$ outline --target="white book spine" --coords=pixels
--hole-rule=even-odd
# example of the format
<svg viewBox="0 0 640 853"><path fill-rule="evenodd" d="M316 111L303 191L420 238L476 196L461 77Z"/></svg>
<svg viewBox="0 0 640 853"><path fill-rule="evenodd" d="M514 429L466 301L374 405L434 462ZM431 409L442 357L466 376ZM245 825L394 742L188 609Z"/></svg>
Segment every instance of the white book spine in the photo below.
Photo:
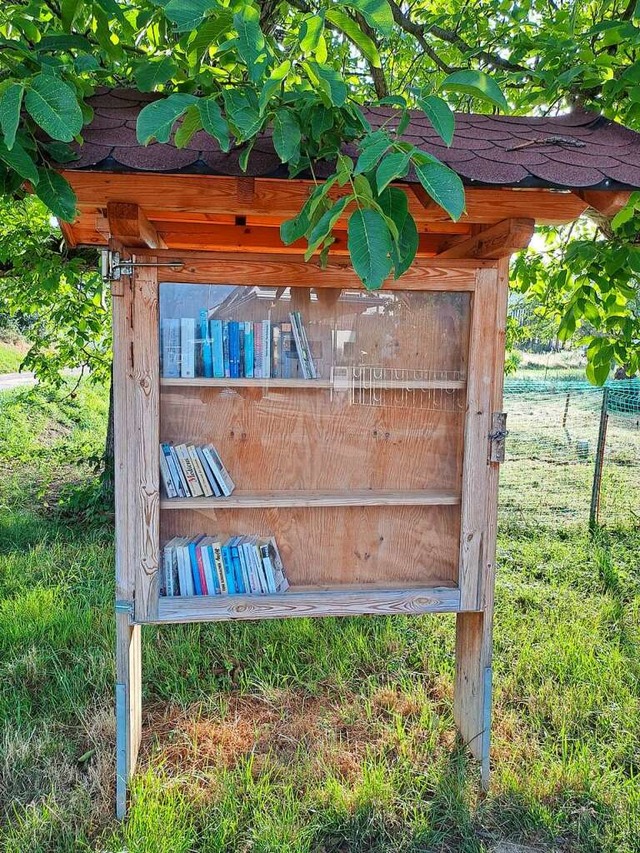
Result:
<svg viewBox="0 0 640 853"><path fill-rule="evenodd" d="M189 444L187 447L192 464L202 490L205 497L209 497L213 495L213 491L209 483L204 470L200 462L195 446Z"/></svg>
<svg viewBox="0 0 640 853"><path fill-rule="evenodd" d="M187 446L185 444L175 445L175 450L188 485L189 490L191 497L196 497L203 496L203 491L199 483L198 477L195 472Z"/></svg>
<svg viewBox="0 0 640 853"><path fill-rule="evenodd" d="M235 488L235 484L221 460L219 455L213 445L209 444L206 448L210 455L205 457L211 462L214 473L215 473L226 496L229 496Z"/></svg>
<svg viewBox="0 0 640 853"><path fill-rule="evenodd" d="M180 323L181 358L180 361L180 376L183 378L193 378L195 375L195 318L181 318Z"/></svg>
<svg viewBox="0 0 640 853"><path fill-rule="evenodd" d="M168 498L174 498L178 496L169 470L168 462L162 447L160 445L160 453L159 455L161 479L163 484L165 493Z"/></svg>
<svg viewBox="0 0 640 853"><path fill-rule="evenodd" d="M217 575L219 588L224 595L228 594L228 587L222 558L221 545L220 541L212 543L211 549L214 563L214 569Z"/></svg>
<svg viewBox="0 0 640 853"><path fill-rule="evenodd" d="M162 321L162 374L164 378L178 378L180 375L180 320L177 318L167 318Z"/></svg>
<svg viewBox="0 0 640 853"><path fill-rule="evenodd" d="M262 320L262 378L271 378L271 324L269 320Z"/></svg>

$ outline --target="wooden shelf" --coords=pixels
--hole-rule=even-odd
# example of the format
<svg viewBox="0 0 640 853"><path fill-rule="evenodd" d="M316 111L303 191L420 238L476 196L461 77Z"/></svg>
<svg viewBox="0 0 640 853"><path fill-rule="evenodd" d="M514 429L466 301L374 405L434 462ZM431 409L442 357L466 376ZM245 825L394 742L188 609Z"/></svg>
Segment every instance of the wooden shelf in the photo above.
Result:
<svg viewBox="0 0 640 853"><path fill-rule="evenodd" d="M460 607L460 590L456 587L392 588L382 588L376 585L371 587L354 586L342 587L295 587L285 593L268 595L243 595L176 597L161 597L159 601L158 618L150 621L178 623L202 621L221 621L295 617L376 614L405 614L410 615L435 612L457 612Z"/></svg>
<svg viewBox="0 0 640 853"><path fill-rule="evenodd" d="M439 490L427 489L410 491L394 490L364 490L320 491L294 490L270 491L235 491L230 497L207 497L162 499L160 503L161 509L176 510L257 508L262 507L274 507L371 506L431 506L456 505L460 503L460 495L452 490Z"/></svg>
<svg viewBox="0 0 640 853"><path fill-rule="evenodd" d="M160 387L200 388L214 388L221 387L240 388L244 387L253 388L292 388L308 390L320 390L333 389L337 391L349 390L351 386L348 380L340 379L333 381L329 379L318 379L314 380L273 378L267 379L235 378L199 378L177 379L160 378ZM371 387L378 389L425 389L456 390L465 388L466 380L449 380L445 379L421 380L388 380L384 382L377 382Z"/></svg>

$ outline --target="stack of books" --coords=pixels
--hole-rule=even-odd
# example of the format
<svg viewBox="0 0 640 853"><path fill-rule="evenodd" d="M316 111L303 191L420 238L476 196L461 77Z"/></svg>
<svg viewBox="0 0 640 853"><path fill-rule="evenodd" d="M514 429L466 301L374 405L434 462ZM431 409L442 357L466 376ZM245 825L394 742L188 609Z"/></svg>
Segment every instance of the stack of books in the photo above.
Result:
<svg viewBox="0 0 640 853"><path fill-rule="evenodd" d="M214 319L209 319L204 308L197 319L190 317L162 319L161 327L162 377L167 378L293 378L318 379L318 373L300 311L290 312L288 322L272 323L267 319L258 322Z"/></svg>
<svg viewBox="0 0 640 853"><path fill-rule="evenodd" d="M165 496L169 498L192 497L229 497L236 486L212 444L198 446L182 444L176 446L163 442L160 446L160 474Z"/></svg>
<svg viewBox="0 0 640 853"><path fill-rule="evenodd" d="M164 545L162 556L163 580L160 595L173 597L177 596L250 594L265 595L285 592L289 587L275 539L262 539L257 536L235 536L223 541L220 537L203 535L194 537L175 537Z"/></svg>

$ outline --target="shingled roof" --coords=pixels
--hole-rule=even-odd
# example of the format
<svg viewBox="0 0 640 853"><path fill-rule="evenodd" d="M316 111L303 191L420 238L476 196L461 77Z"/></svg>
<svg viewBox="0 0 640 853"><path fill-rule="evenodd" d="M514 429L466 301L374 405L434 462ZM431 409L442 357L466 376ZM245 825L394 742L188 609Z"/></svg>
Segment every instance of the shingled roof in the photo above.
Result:
<svg viewBox="0 0 640 853"><path fill-rule="evenodd" d="M413 111L403 138L437 157L457 172L466 184L520 187L627 189L640 187L640 134L596 114L580 111L556 117L501 116L457 113L453 145L447 148L422 112ZM234 176L245 174L255 177L287 177L287 171L275 153L270 134L266 133L258 140L250 157L248 171L244 174L238 165L239 148L225 155L213 139L203 132L196 133L186 148L180 149L171 144L140 145L136 137L136 121L141 108L161 95L143 93L130 89L101 90L88 100L94 110L94 120L83 130L84 144L76 148L80 158L65 165L65 169L134 172L185 173ZM372 127L378 127L398 112L389 107L368 107L363 110ZM321 177L329 174L331 166L320 163L316 173ZM416 182L415 176L409 175L404 181Z"/></svg>

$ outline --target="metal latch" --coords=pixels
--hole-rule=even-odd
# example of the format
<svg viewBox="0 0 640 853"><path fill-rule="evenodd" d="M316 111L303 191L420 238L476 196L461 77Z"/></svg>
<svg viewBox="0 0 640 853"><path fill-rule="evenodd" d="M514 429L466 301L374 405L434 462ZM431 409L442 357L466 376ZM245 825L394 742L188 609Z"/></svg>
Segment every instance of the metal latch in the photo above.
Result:
<svg viewBox="0 0 640 853"><path fill-rule="evenodd" d="M504 462L505 458L505 440L509 433L506 427L507 413L503 412L492 412L491 432L489 434L489 462Z"/></svg>
<svg viewBox="0 0 640 853"><path fill-rule="evenodd" d="M122 276L133 276L134 268L145 267L168 267L178 271L184 267L184 263L180 261L154 263L136 262L134 258L125 260L121 260L119 251L103 250L101 260L101 273L104 281L119 281Z"/></svg>

